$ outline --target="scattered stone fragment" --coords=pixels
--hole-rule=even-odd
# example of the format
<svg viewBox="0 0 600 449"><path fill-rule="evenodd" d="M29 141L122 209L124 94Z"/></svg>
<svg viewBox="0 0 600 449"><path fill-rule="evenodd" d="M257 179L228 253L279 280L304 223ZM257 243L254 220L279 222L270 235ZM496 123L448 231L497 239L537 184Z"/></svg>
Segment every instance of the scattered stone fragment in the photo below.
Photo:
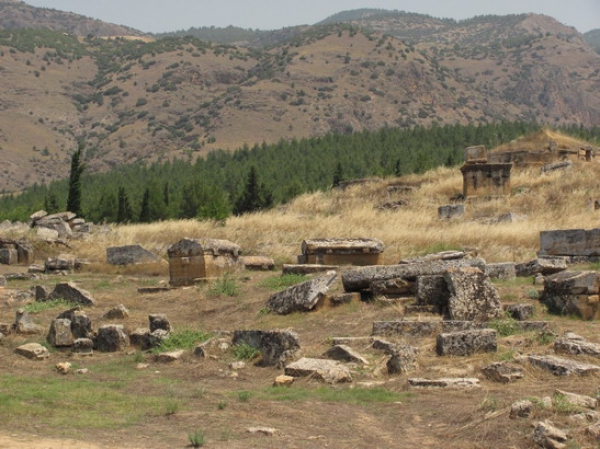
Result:
<svg viewBox="0 0 600 449"><path fill-rule="evenodd" d="M41 285L37 285L34 287L35 301L42 302L47 301L49 297L51 292L50 291L47 287Z"/></svg>
<svg viewBox="0 0 600 449"><path fill-rule="evenodd" d="M19 346L15 349L15 353L23 356L30 359L35 360L42 360L48 358L50 355L48 350L43 346L37 343L30 343Z"/></svg>
<svg viewBox="0 0 600 449"><path fill-rule="evenodd" d="M71 324L71 333L73 334L73 338L77 339L80 338L93 338L92 330L91 321L87 315L81 310L80 305L71 309L65 311L61 313L57 316L57 319L66 319L70 320Z"/></svg>
<svg viewBox="0 0 600 449"><path fill-rule="evenodd" d="M538 258L526 263L518 264L515 267L517 277L527 277L534 276L538 274L545 276L557 273L567 269L567 264L564 257L557 257L553 258Z"/></svg>
<svg viewBox="0 0 600 449"><path fill-rule="evenodd" d="M555 340L554 345L554 350L557 354L572 355L585 355L600 358L600 345L587 341L582 337L569 332L562 337Z"/></svg>
<svg viewBox="0 0 600 449"><path fill-rule="evenodd" d="M507 262L505 263L501 263L487 264L485 268L485 273L491 278L507 280L514 279L516 276L516 264L511 262Z"/></svg>
<svg viewBox="0 0 600 449"><path fill-rule="evenodd" d="M85 306L95 306L95 301L89 292L78 287L75 283L69 282L57 284L48 298L49 300L62 299L66 301Z"/></svg>
<svg viewBox="0 0 600 449"><path fill-rule="evenodd" d="M284 375L280 375L276 377L274 381L273 386L278 387L284 386L288 387L292 385L295 379L293 376Z"/></svg>
<svg viewBox="0 0 600 449"><path fill-rule="evenodd" d="M229 369L234 370L240 370L245 368L246 367L246 363L243 361L236 361L229 364Z"/></svg>
<svg viewBox="0 0 600 449"><path fill-rule="evenodd" d="M136 366L136 370L143 370L148 369L149 365L150 364L144 363L138 363Z"/></svg>
<svg viewBox="0 0 600 449"><path fill-rule="evenodd" d="M16 312L15 322L13 326L14 333L27 335L28 334L37 334L43 332L43 328L33 322L28 312L23 309L18 309Z"/></svg>
<svg viewBox="0 0 600 449"><path fill-rule="evenodd" d="M172 363L180 360L184 353L184 351L182 350L175 350L177 351L173 351L163 352L156 355L156 361L162 363Z"/></svg>
<svg viewBox="0 0 600 449"><path fill-rule="evenodd" d="M129 316L129 312L126 307L122 304L118 306L113 308L105 313L102 317L102 319L106 320L119 319L127 319Z"/></svg>
<svg viewBox="0 0 600 449"><path fill-rule="evenodd" d="M548 449L561 449L566 447L565 443L568 437L567 433L557 428L549 421L535 423L534 430L533 440L543 448Z"/></svg>
<svg viewBox="0 0 600 449"><path fill-rule="evenodd" d="M594 409L597 407L598 403L597 399L589 396L577 394L560 390L556 390L553 401L553 405L556 406L557 403L565 403L571 405L575 407L581 407L590 409Z"/></svg>
<svg viewBox="0 0 600 449"><path fill-rule="evenodd" d="M307 311L313 309L321 298L325 295L331 285L335 280L337 276L336 272L330 271L325 274L271 295L267 304L268 308L275 313L282 315L288 314L297 311Z"/></svg>
<svg viewBox="0 0 600 449"><path fill-rule="evenodd" d="M509 417L512 418L523 418L528 417L531 415L533 408L533 403L528 400L521 400L512 404L510 408L510 412Z"/></svg>
<svg viewBox="0 0 600 449"><path fill-rule="evenodd" d="M123 329L122 325L107 324L99 327L95 341L95 347L102 352L114 352L122 350L129 345L129 338Z"/></svg>
<svg viewBox="0 0 600 449"><path fill-rule="evenodd" d="M444 275L450 294L448 301L448 315L451 320L480 321L489 321L499 318L502 314L499 294L496 288L487 275L477 268L469 267L446 270Z"/></svg>
<svg viewBox="0 0 600 449"><path fill-rule="evenodd" d="M408 281L402 278L392 278L390 279L376 280L370 283L369 290L374 298L380 297L391 298L396 298L414 294L416 290L416 286L414 282Z"/></svg>
<svg viewBox="0 0 600 449"><path fill-rule="evenodd" d="M351 292L347 293L342 293L328 296L331 306L337 306L345 304L354 303L358 303L361 301L361 297L360 293L356 292Z"/></svg>
<svg viewBox="0 0 600 449"><path fill-rule="evenodd" d="M600 419L600 413L595 411L584 411L586 412L577 413L568 417L569 420L578 426L582 426L589 425L590 422L595 422L597 423Z"/></svg>
<svg viewBox="0 0 600 449"><path fill-rule="evenodd" d="M252 434L260 434L268 436L273 436L277 431L277 430L273 428L263 427L251 427L247 429L248 432Z"/></svg>
<svg viewBox="0 0 600 449"><path fill-rule="evenodd" d="M117 265L122 266L146 263L157 263L163 261L160 257L148 251L141 246L136 244L137 245L129 245L114 247L110 247L106 248L107 260L110 265Z"/></svg>
<svg viewBox="0 0 600 449"><path fill-rule="evenodd" d="M89 338L78 338L74 340L73 345L71 350L73 354L77 354L82 356L89 355L93 355L93 340Z"/></svg>
<svg viewBox="0 0 600 449"><path fill-rule="evenodd" d="M500 362L496 362L487 366L482 369L483 374L490 380L497 382L503 383L507 383L515 381L523 378L523 369L520 367L512 364Z"/></svg>
<svg viewBox="0 0 600 449"><path fill-rule="evenodd" d="M58 373L65 375L69 373L71 369L71 365L72 366L70 362L60 362L55 365L55 367Z"/></svg>
<svg viewBox="0 0 600 449"><path fill-rule="evenodd" d="M233 336L232 345L239 345L244 343L257 349L261 352L261 365L282 367L291 360L295 360L300 356L301 350L297 333L290 330L262 331L248 330L246 331L235 331Z"/></svg>
<svg viewBox="0 0 600 449"><path fill-rule="evenodd" d="M86 374L90 371L89 370L88 368L82 368L74 371L74 374L81 375Z"/></svg>
<svg viewBox="0 0 600 449"><path fill-rule="evenodd" d="M479 379L475 378L439 378L435 379L417 378L409 378L408 383L410 386L418 388L479 388Z"/></svg>
<svg viewBox="0 0 600 449"><path fill-rule="evenodd" d="M257 271L271 271L275 269L275 264L274 260L270 257L264 256L240 256L240 262L242 263L246 270Z"/></svg>
<svg viewBox="0 0 600 449"><path fill-rule="evenodd" d="M324 356L334 360L355 363L363 365L369 365L369 362L361 355L348 346L344 345L334 345L329 349L325 352Z"/></svg>
<svg viewBox="0 0 600 449"><path fill-rule="evenodd" d="M165 314L152 314L148 315L149 323L150 334L159 329L163 330L169 333L172 332L171 325Z"/></svg>
<svg viewBox="0 0 600 449"><path fill-rule="evenodd" d="M391 355L386 364L387 369L389 374L395 374L406 373L418 369L418 349L414 347L406 345L398 345L391 351Z"/></svg>
<svg viewBox="0 0 600 449"><path fill-rule="evenodd" d="M74 343L74 339L71 330L71 320L62 318L64 319L54 319L51 323L49 331L46 339L49 344L55 347L71 347Z"/></svg>
<svg viewBox="0 0 600 449"><path fill-rule="evenodd" d="M506 313L513 319L520 321L524 321L528 320L533 316L534 312L534 306L531 304L512 304L508 305L504 305L503 308Z"/></svg>
<svg viewBox="0 0 600 449"><path fill-rule="evenodd" d="M376 338L372 338L372 348L374 349L383 350L385 353L390 355L393 354L397 347L397 345L388 341L384 339L375 337Z"/></svg>
<svg viewBox="0 0 600 449"><path fill-rule="evenodd" d="M294 377L308 377L329 383L352 382L352 377L349 369L336 361L324 359L302 358L285 366L285 374Z"/></svg>
<svg viewBox="0 0 600 449"><path fill-rule="evenodd" d="M550 372L557 376L577 375L582 376L599 372L600 371L600 367L592 364L577 362L567 359L550 355L530 355L522 357L532 365Z"/></svg>
<svg viewBox="0 0 600 449"><path fill-rule="evenodd" d="M398 264L409 264L428 263L432 262L454 260L463 259L467 256L471 256L473 255L463 251L448 250L440 252L432 253L407 259L401 259Z"/></svg>
<svg viewBox="0 0 600 449"><path fill-rule="evenodd" d="M464 331L438 334L436 342L436 351L439 356L468 356L476 353L489 352L495 352L497 349L497 332L493 329L481 329L477 330Z"/></svg>

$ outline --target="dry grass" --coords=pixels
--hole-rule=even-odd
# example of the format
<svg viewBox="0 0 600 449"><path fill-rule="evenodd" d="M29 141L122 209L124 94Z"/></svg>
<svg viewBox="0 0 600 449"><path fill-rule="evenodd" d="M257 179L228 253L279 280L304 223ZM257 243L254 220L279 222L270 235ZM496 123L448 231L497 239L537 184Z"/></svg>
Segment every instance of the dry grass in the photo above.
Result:
<svg viewBox="0 0 600 449"><path fill-rule="evenodd" d="M462 219L438 220L437 207L448 203L451 196L462 191L462 177L458 168L439 168L420 176L412 175L401 178L377 179L367 183L303 195L288 204L268 211L229 218L225 224L207 221L184 220L132 225L114 226L113 232L93 235L91 239L74 244L76 252L93 262L104 262L105 247L138 243L150 250L165 256L167 246L185 237L227 239L241 245L246 255L262 254L273 257L278 264L295 262L302 241L307 238L352 237L380 238L386 245L384 263L393 264L403 257L451 248L478 247L480 255L491 262L510 261L520 262L531 259L539 248L539 231L554 229L594 228L598 212L588 209L588 198L593 197L600 186L600 165L596 162L575 161L571 170L542 174L537 170L515 171L511 180L513 195L505 198L470 201L466 205L466 216ZM509 211L527 217L522 221L490 224L490 220ZM378 205L403 198L409 205L393 211L376 209ZM387 187L396 184L421 185L418 190L406 193L389 192Z"/></svg>

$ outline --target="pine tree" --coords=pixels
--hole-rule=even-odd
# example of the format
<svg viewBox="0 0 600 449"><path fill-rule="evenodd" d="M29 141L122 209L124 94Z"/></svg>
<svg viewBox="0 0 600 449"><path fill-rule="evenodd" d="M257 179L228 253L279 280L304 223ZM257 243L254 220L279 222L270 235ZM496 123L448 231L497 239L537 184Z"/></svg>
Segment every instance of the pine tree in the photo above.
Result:
<svg viewBox="0 0 600 449"><path fill-rule="evenodd" d="M131 221L133 217L132 211L128 196L123 186L121 186L118 191L117 223L123 223Z"/></svg>
<svg viewBox="0 0 600 449"><path fill-rule="evenodd" d="M81 203L81 176L85 169L85 164L81 161L84 145L80 144L71 159L71 166L69 182L69 186L67 204L67 210L79 216L82 216Z"/></svg>
<svg viewBox="0 0 600 449"><path fill-rule="evenodd" d="M343 180L343 170L342 165L339 161L338 163L333 176L333 184L332 182L333 187L338 187Z"/></svg>
<svg viewBox="0 0 600 449"><path fill-rule="evenodd" d="M59 212L59 207L57 198L55 193L54 192L50 192L49 194L45 196L44 203L44 208L49 214L53 214L54 213Z"/></svg>
<svg viewBox="0 0 600 449"><path fill-rule="evenodd" d="M241 195L236 202L234 212L237 215L262 209L271 207L274 201L272 193L267 189L265 185L260 183L259 180L257 170L255 166L251 166L249 172L244 192Z"/></svg>
<svg viewBox="0 0 600 449"><path fill-rule="evenodd" d="M143 223L147 223L151 222L150 209L150 189L147 187L144 192L142 200L140 209L139 222Z"/></svg>

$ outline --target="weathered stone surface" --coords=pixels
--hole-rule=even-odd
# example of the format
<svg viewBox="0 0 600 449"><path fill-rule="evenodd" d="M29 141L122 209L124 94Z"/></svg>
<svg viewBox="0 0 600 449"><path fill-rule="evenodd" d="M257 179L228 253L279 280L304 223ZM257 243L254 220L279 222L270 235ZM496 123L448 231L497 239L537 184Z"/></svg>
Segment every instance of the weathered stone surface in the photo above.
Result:
<svg viewBox="0 0 600 449"><path fill-rule="evenodd" d="M334 345L325 352L324 356L331 359L341 361L355 363L363 365L369 365L369 362L361 355L348 346L344 345Z"/></svg>
<svg viewBox="0 0 600 449"><path fill-rule="evenodd" d="M540 232L540 248L539 255L562 256L600 256L600 228L588 230L579 229L563 230L553 230Z"/></svg>
<svg viewBox="0 0 600 449"><path fill-rule="evenodd" d="M600 358L600 345L590 342L575 334L567 333L562 337L556 339L554 343L554 350L557 354L572 355L585 355Z"/></svg>
<svg viewBox="0 0 600 449"><path fill-rule="evenodd" d="M509 317L518 321L525 321L530 319L534 314L534 306L531 304L511 304L503 306L503 310L506 312Z"/></svg>
<svg viewBox="0 0 600 449"><path fill-rule="evenodd" d="M486 163L470 164L462 165L461 170L463 177L463 197L466 199L473 197L493 197L510 195L511 191L510 177L513 163Z"/></svg>
<svg viewBox="0 0 600 449"><path fill-rule="evenodd" d="M344 345L352 347L356 347L356 346L365 348L371 346L373 342L373 337L367 336L362 337L332 337L332 345Z"/></svg>
<svg viewBox="0 0 600 449"><path fill-rule="evenodd" d="M71 321L67 319L56 319L51 322L49 331L46 339L48 343L55 347L68 347L73 345L74 341L73 336L71 332Z"/></svg>
<svg viewBox="0 0 600 449"><path fill-rule="evenodd" d="M273 366L282 367L286 363L299 357L300 353L300 345L297 333L291 330L257 331L247 330L249 331L235 331L233 336L232 345L238 345L244 343L261 351L261 364L267 366Z"/></svg>
<svg viewBox="0 0 600 449"><path fill-rule="evenodd" d="M7 265L16 265L18 262L18 254L16 249L4 248L0 248L0 264Z"/></svg>
<svg viewBox="0 0 600 449"><path fill-rule="evenodd" d="M596 442L600 441L600 422L596 422L595 424L590 425L585 428L585 433L595 440Z"/></svg>
<svg viewBox="0 0 600 449"><path fill-rule="evenodd" d="M15 314L15 322L13 325L13 329L15 333L20 334L35 334L42 333L43 331L42 327L34 323L30 316L28 312L23 309L18 309Z"/></svg>
<svg viewBox="0 0 600 449"><path fill-rule="evenodd" d="M489 352L495 352L497 349L497 332L493 329L482 329L480 330L473 330L438 334L436 342L436 351L439 356L468 356L476 353Z"/></svg>
<svg viewBox="0 0 600 449"><path fill-rule="evenodd" d="M294 377L309 377L329 383L351 382L352 378L349 369L335 361L324 359L302 358L285 366L285 374Z"/></svg>
<svg viewBox="0 0 600 449"><path fill-rule="evenodd" d="M226 353L229 349L231 345L231 340L221 337L216 336L210 338L199 345L194 349L194 355L198 357L206 357L210 355L220 355Z"/></svg>
<svg viewBox="0 0 600 449"><path fill-rule="evenodd" d="M3 287L7 285L7 281L5 277L1 275L0 276L0 287Z"/></svg>
<svg viewBox="0 0 600 449"><path fill-rule="evenodd" d="M38 240L43 240L53 242L59 239L59 232L53 229L43 228L36 228L35 232Z"/></svg>
<svg viewBox="0 0 600 449"><path fill-rule="evenodd" d="M502 279L507 280L516 278L516 264L511 262L507 262L505 263L499 263L487 264L484 272L491 278Z"/></svg>
<svg viewBox="0 0 600 449"><path fill-rule="evenodd" d="M568 404L575 407L579 407L591 409L596 409L598 404L598 399L589 396L573 393L561 390L556 390L553 399L553 405L555 406L558 404Z"/></svg>
<svg viewBox="0 0 600 449"><path fill-rule="evenodd" d="M173 351L163 352L156 355L156 361L160 363L171 363L179 361L182 357L185 351L181 350L177 350Z"/></svg>
<svg viewBox="0 0 600 449"><path fill-rule="evenodd" d="M387 369L389 374L394 374L407 373L416 370L418 367L418 349L408 345L396 345L391 351L390 357L386 364Z"/></svg>
<svg viewBox="0 0 600 449"><path fill-rule="evenodd" d="M241 256L240 259L241 264L244 266L246 270L259 271L271 271L275 269L275 263L273 258L265 256Z"/></svg>
<svg viewBox="0 0 600 449"><path fill-rule="evenodd" d="M33 264L28 267L28 273L31 274L40 274L45 273L45 265Z"/></svg>
<svg viewBox="0 0 600 449"><path fill-rule="evenodd" d="M464 204L448 204L450 205L445 205L438 207L438 219L446 219L461 218L464 216L465 210Z"/></svg>
<svg viewBox="0 0 600 449"><path fill-rule="evenodd" d="M507 383L515 381L524 378L523 369L519 366L507 363L500 362L496 362L487 366L482 369L482 373L490 380L497 382L503 383Z"/></svg>
<svg viewBox="0 0 600 449"><path fill-rule="evenodd" d="M169 257L189 257L208 254L215 255L231 255L237 258L243 252L240 246L227 240L213 239L190 239L186 238L181 240L178 242L169 246L167 250Z"/></svg>
<svg viewBox="0 0 600 449"><path fill-rule="evenodd" d="M107 262L111 265L118 265L123 266L136 264L161 262L163 260L158 256L148 251L140 245L124 245L126 246L110 247L106 248Z"/></svg>
<svg viewBox="0 0 600 449"><path fill-rule="evenodd" d="M342 281L344 289L346 292L367 290L370 286L372 282L390 279L399 278L414 281L418 276L437 275L441 275L448 269L453 268L471 266L476 267L485 268L485 261L480 258L473 258L469 259L462 259L420 263L376 266L359 267L347 270L342 275Z"/></svg>
<svg viewBox="0 0 600 449"><path fill-rule="evenodd" d="M122 325L107 324L99 327L95 340L95 347L102 352L116 352L122 350L128 346L129 346L129 338L123 329Z"/></svg>
<svg viewBox="0 0 600 449"><path fill-rule="evenodd" d="M275 387L280 387L284 386L288 387L292 385L295 379L293 376L281 375L280 375L275 378L273 385Z"/></svg>
<svg viewBox="0 0 600 449"><path fill-rule="evenodd" d="M42 360L48 358L50 355L48 350L43 346L37 343L30 343L19 346L15 349L15 353L23 356L30 359L35 360Z"/></svg>
<svg viewBox="0 0 600 449"><path fill-rule="evenodd" d="M321 297L328 291L329 287L335 280L337 276L337 272L328 272L328 273L271 295L267 304L268 308L275 313L283 315L298 311L305 311L313 309Z"/></svg>
<svg viewBox="0 0 600 449"><path fill-rule="evenodd" d="M475 378L439 378L435 379L419 378L409 378L408 381L409 386L420 388L479 388L479 379Z"/></svg>
<svg viewBox="0 0 600 449"><path fill-rule="evenodd" d="M357 303L361 301L361 297L360 293L356 292L352 292L348 293L342 293L328 296L330 304L335 307L335 306L339 306L345 304L353 303Z"/></svg>
<svg viewBox="0 0 600 449"><path fill-rule="evenodd" d="M448 301L448 313L450 320L481 321L489 321L499 318L502 314L499 295L497 289L491 282L487 275L477 268L468 267L464 268L449 269L445 272L444 276L450 292L450 297Z"/></svg>
<svg viewBox="0 0 600 449"><path fill-rule="evenodd" d="M49 288L41 285L36 285L34 288L35 300L39 302L43 302L48 300L49 297L51 292L50 292Z"/></svg>
<svg viewBox="0 0 600 449"><path fill-rule="evenodd" d="M534 431L533 440L543 448L548 449L561 449L566 447L565 443L568 438L568 434L565 432L557 428L549 421L545 421L543 422L539 422L534 425Z"/></svg>
<svg viewBox="0 0 600 449"><path fill-rule="evenodd" d="M69 282L65 283L61 283L57 284L48 299L50 300L63 299L69 302L86 306L91 306L95 305L95 301L89 292L80 288L74 282Z"/></svg>
<svg viewBox="0 0 600 449"><path fill-rule="evenodd" d="M339 271L340 267L336 265L309 264L308 264L284 264L282 268L282 275L290 274L305 275L319 273L325 273L331 271Z"/></svg>
<svg viewBox="0 0 600 449"><path fill-rule="evenodd" d="M388 341L384 339L375 337L376 338L372 338L372 349L383 350L386 354L390 355L394 353L394 352L397 348L397 344Z"/></svg>
<svg viewBox="0 0 600 449"><path fill-rule="evenodd" d="M60 362L55 365L55 369L56 369L58 373L65 375L69 373L71 369L72 366L70 362Z"/></svg>
<svg viewBox="0 0 600 449"><path fill-rule="evenodd" d="M148 339L150 332L148 328L138 328L133 331L129 333L130 344L134 346L140 347L140 349L145 350L150 349L149 342L148 344Z"/></svg>
<svg viewBox="0 0 600 449"><path fill-rule="evenodd" d="M102 319L108 320L117 319L127 319L129 316L129 312L126 307L122 304L120 304L120 305L111 309L105 313L102 317Z"/></svg>
<svg viewBox="0 0 600 449"><path fill-rule="evenodd" d="M600 318L600 273L593 271L563 271L546 277L543 291L541 295L540 299L548 308L553 313L564 315L569 315L573 314L579 316L584 319L590 320Z"/></svg>
<svg viewBox="0 0 600 449"><path fill-rule="evenodd" d="M373 330L372 335L377 336L395 336L399 335L410 336L432 336L442 332L450 332L477 329L483 329L487 327L487 323L470 321L419 321L400 320L396 321L379 321L373 322Z"/></svg>
<svg viewBox="0 0 600 449"><path fill-rule="evenodd" d="M382 262L382 255L384 248L383 242L377 239L349 238L333 238L329 239L313 239L303 241L301 246L302 250L302 256L298 257L299 263L331 265L380 265Z"/></svg>
<svg viewBox="0 0 600 449"><path fill-rule="evenodd" d="M378 280L371 283L369 289L373 297L378 297L395 298L414 294L416 287L414 282L410 282L401 278L392 278L394 279Z"/></svg>
<svg viewBox="0 0 600 449"><path fill-rule="evenodd" d="M417 315L439 315L440 313L438 306L429 305L409 304L404 305L404 315L405 317Z"/></svg>
<svg viewBox="0 0 600 449"><path fill-rule="evenodd" d="M59 218L51 218L49 216L35 222L35 228L45 228L54 230L58 232L58 237L64 239L72 237L72 230L69 224Z"/></svg>
<svg viewBox="0 0 600 449"><path fill-rule="evenodd" d="M61 313L56 317L59 319L66 319L70 320L71 324L71 332L75 339L82 338L92 338L92 330L91 321L87 315L82 311L81 311L79 306L74 308L67 310Z"/></svg>
<svg viewBox="0 0 600 449"><path fill-rule="evenodd" d="M564 257L554 257L552 258L538 258L526 263L517 264L515 267L517 277L528 277L540 274L546 276L563 271L567 269L567 264Z"/></svg>
<svg viewBox="0 0 600 449"><path fill-rule="evenodd" d="M74 340L73 345L71 350L73 354L84 355L93 355L93 340L89 338L78 338Z"/></svg>
<svg viewBox="0 0 600 449"><path fill-rule="evenodd" d="M416 282L417 292L416 294L417 304L422 305L430 305L436 307L438 313L444 314L447 313L448 305L448 301L450 297L450 292L446 281L443 275L434 275L430 276L419 276Z"/></svg>
<svg viewBox="0 0 600 449"><path fill-rule="evenodd" d="M474 255L464 251L460 251L448 250L450 251L445 251L427 254L422 256L418 256L413 258L403 259L399 260L399 264L410 264L429 263L434 262L454 260L463 259L468 256Z"/></svg>
<svg viewBox="0 0 600 449"><path fill-rule="evenodd" d="M572 360L550 355L529 355L522 358L527 361L532 365L542 369L548 371L557 376L577 375L584 376L600 372L600 366L578 362Z"/></svg>
<svg viewBox="0 0 600 449"><path fill-rule="evenodd" d="M509 418L523 418L528 417L531 415L533 408L533 403L528 400L521 400L511 404Z"/></svg>
<svg viewBox="0 0 600 449"><path fill-rule="evenodd" d="M152 314L148 315L149 323L150 334L151 333L159 329L163 330L169 333L173 331L172 330L170 322L167 318L165 314Z"/></svg>

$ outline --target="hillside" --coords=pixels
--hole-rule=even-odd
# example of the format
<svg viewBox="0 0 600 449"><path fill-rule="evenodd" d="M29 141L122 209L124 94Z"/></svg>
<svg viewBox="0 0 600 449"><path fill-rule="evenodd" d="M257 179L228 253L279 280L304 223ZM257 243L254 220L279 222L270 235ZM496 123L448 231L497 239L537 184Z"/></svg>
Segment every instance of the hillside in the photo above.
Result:
<svg viewBox="0 0 600 449"><path fill-rule="evenodd" d="M18 190L25 186L67 176L69 155L78 141L85 142L90 170L106 170L119 164L204 156L215 149L229 150L258 143L390 127L409 128L418 125L484 123L505 120L523 120L557 124L597 125L600 115L600 56L574 31L547 17L532 15L477 18L459 23L399 13L381 18L373 16L368 29L365 19L344 24L275 31L290 40L265 50L206 42L189 37L163 38L151 43L139 40L84 37L42 30L0 31L0 69L3 79L0 116L0 146L5 162L0 190ZM33 9L30 26L54 11ZM20 3L4 2L2 8L28 8Z"/></svg>
<svg viewBox="0 0 600 449"><path fill-rule="evenodd" d="M584 34L584 37L589 44L593 47L600 53L600 29L596 29L588 32Z"/></svg>

